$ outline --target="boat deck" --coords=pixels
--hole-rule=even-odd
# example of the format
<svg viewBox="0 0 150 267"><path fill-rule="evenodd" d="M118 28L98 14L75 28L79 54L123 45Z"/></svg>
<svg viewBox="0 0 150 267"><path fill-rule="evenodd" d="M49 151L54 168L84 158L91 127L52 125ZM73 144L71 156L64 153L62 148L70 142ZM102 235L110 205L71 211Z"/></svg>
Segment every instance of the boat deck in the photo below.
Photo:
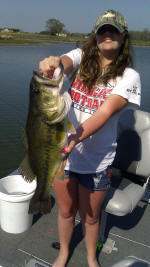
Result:
<svg viewBox="0 0 150 267"><path fill-rule="evenodd" d="M52 247L52 242L58 241L57 222L57 206L54 193L52 190L52 211L50 214L41 216L36 215L34 218L32 227L26 232L19 234L12 234L5 232L0 228L0 238L1 242L0 255L0 267L14 267L37 266L35 267L51 266L58 254L58 250ZM99 252L97 254L100 263L102 267L110 267L127 256L133 256L150 262L150 244L149 227L150 205L145 202L141 201L132 214L122 217L108 215L106 231L106 237L115 241L114 247L111 253L106 249ZM82 233L82 229L79 217L77 215L76 219L76 223L70 247L70 256L67 265L68 267L87 266L85 246ZM36 259L34 264L31 259ZM29 262L32 262L31 266Z"/></svg>

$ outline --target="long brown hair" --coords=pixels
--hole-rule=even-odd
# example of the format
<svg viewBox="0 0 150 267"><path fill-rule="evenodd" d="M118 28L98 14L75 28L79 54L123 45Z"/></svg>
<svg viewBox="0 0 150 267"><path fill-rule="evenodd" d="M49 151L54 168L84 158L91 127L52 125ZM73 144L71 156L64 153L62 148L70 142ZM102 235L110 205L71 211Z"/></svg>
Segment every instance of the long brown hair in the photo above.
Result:
<svg viewBox="0 0 150 267"><path fill-rule="evenodd" d="M107 69L107 70L103 75L103 71L100 65L100 57L98 47L97 48L96 35L92 34L83 46L82 51L83 51L81 63L79 69L79 77L83 82L86 87L90 90L94 84L99 83L106 85L109 81L110 79L114 79L119 76L122 76L125 69L127 66L133 67L132 56L131 50L130 37L128 32L125 32L124 41L121 47L117 58L112 62L111 63Z"/></svg>

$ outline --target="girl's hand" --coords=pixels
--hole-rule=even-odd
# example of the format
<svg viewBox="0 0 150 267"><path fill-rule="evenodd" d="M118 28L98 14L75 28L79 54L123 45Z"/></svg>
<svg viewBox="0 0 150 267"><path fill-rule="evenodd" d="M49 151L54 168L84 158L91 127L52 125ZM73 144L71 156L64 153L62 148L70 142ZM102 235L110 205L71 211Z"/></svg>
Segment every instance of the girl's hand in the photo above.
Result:
<svg viewBox="0 0 150 267"><path fill-rule="evenodd" d="M60 57L52 56L49 57L44 59L45 60L40 61L39 65L39 69L42 74L43 72L43 75L51 79L53 78L53 75L56 68L60 65L60 61L61 61Z"/></svg>
<svg viewBox="0 0 150 267"><path fill-rule="evenodd" d="M70 154L75 146L78 142L76 132L75 134L71 134L68 138L68 145L63 148L64 152L64 153L69 154Z"/></svg>
<svg viewBox="0 0 150 267"><path fill-rule="evenodd" d="M65 155L64 160L64 166L65 168L67 157L68 159L69 154L70 154L77 143L76 140L76 136L77 135L73 134L69 136L68 141L68 145L66 146L62 149L62 153L66 154Z"/></svg>

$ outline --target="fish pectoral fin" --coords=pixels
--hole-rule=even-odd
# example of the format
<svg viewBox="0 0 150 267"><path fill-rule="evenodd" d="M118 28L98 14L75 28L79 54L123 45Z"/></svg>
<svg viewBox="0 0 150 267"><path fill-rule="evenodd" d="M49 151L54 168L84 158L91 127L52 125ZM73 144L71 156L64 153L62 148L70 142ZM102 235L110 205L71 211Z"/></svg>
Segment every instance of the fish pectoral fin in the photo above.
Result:
<svg viewBox="0 0 150 267"><path fill-rule="evenodd" d="M60 165L60 166L55 173L54 178L60 180L64 180L65 176L64 167L63 161Z"/></svg>
<svg viewBox="0 0 150 267"><path fill-rule="evenodd" d="M67 126L69 134L70 133L76 133L75 127L74 126L70 120L68 120L68 125Z"/></svg>
<svg viewBox="0 0 150 267"><path fill-rule="evenodd" d="M22 175L26 181L31 182L35 179L36 179L36 175L34 174L30 165L28 153L27 155L26 153L25 157L21 163L18 168L21 172Z"/></svg>

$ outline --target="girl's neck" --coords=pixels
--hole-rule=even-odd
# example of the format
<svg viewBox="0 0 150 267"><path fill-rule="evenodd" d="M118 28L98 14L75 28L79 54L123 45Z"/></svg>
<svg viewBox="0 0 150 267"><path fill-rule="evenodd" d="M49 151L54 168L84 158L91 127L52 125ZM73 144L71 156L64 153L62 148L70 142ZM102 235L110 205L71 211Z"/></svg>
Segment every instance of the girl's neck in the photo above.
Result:
<svg viewBox="0 0 150 267"><path fill-rule="evenodd" d="M104 58L102 59L101 60L101 67L105 69L109 66L107 65L110 65L112 61L113 60L109 60L105 58Z"/></svg>
<svg viewBox="0 0 150 267"><path fill-rule="evenodd" d="M112 55L112 52L111 55L107 54L108 55L101 54L100 57L101 67L105 69L106 68L109 66L116 57L118 55L114 54L116 55Z"/></svg>

